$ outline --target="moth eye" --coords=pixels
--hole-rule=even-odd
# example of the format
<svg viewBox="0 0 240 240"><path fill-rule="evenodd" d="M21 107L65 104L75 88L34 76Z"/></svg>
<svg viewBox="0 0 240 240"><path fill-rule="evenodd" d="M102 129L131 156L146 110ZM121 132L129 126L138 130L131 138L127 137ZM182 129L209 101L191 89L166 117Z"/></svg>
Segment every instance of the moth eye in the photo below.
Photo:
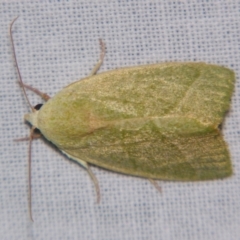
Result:
<svg viewBox="0 0 240 240"><path fill-rule="evenodd" d="M34 106L35 111L36 110L39 110L43 105L44 104L38 104Z"/></svg>
<svg viewBox="0 0 240 240"><path fill-rule="evenodd" d="M34 130L34 134L38 135L41 134L40 130L36 128Z"/></svg>

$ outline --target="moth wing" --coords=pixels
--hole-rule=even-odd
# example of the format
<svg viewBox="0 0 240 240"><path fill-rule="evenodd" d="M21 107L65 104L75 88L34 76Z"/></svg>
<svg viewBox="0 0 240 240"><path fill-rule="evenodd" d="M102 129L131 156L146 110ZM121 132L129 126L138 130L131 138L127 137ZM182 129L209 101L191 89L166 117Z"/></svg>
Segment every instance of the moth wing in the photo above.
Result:
<svg viewBox="0 0 240 240"><path fill-rule="evenodd" d="M180 118L169 118L165 123L162 119L158 119L143 121L135 121L134 124L126 123L124 130L118 126L114 126L97 130L89 136L81 139L81 148L75 148L63 149L66 153L74 157L74 159L79 159L99 166L114 171L132 175L156 179L175 180L197 180L206 180L226 177L232 174L230 158L226 144L218 130L199 125L196 121ZM170 131L174 125L176 131Z"/></svg>
<svg viewBox="0 0 240 240"><path fill-rule="evenodd" d="M229 108L235 82L235 77L234 72L229 69L220 66L202 63L166 63L160 64L120 69L96 75L76 84L74 88L90 102L90 107L94 115L106 121L115 119L119 120L132 117L145 117L143 116L158 117L172 115L193 118L205 124L217 126L221 123L226 112ZM79 83L79 89L76 87Z"/></svg>

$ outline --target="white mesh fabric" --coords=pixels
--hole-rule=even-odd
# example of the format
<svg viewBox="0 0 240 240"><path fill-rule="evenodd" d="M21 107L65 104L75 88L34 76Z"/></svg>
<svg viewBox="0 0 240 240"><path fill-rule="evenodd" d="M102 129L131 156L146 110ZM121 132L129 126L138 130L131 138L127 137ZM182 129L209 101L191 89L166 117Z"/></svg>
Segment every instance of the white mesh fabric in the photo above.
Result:
<svg viewBox="0 0 240 240"><path fill-rule="evenodd" d="M239 148L240 144L240 53L239 49L240 35L240 1L223 0L203 1L198 0L160 1L131 0L107 1L2 1L0 5L0 70L1 78L0 99L1 133L0 142L1 148L0 171L0 239L45 239L68 239L109 240L182 239L236 240L240 238L240 152ZM34 141L32 151L32 187L34 224L30 222L28 212L27 187L27 142L16 143L12 140L29 135L29 126L24 124L23 116L29 109L17 81L17 75L13 60L8 31L10 23L18 15L20 16L14 26L14 37L18 61L24 82L33 86L52 96L64 86L89 74L98 59L100 50L98 41L101 37L107 45L107 54L100 72L122 67L169 61L200 61L222 65L234 70L237 77L235 93L232 99L232 105L223 125L225 138L229 145L235 174L229 179L195 183L168 182L160 181L162 195L146 180L110 172L94 167L92 168L100 183L102 202L97 206L95 191L87 173L78 165L67 159L51 146L40 140ZM33 105L43 101L28 91L29 97Z"/></svg>

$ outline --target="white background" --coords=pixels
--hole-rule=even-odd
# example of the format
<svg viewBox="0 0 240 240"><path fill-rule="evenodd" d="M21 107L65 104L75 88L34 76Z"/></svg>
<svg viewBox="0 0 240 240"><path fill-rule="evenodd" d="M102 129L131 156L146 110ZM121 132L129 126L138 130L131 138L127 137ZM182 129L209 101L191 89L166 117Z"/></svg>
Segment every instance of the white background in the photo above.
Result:
<svg viewBox="0 0 240 240"><path fill-rule="evenodd" d="M0 239L8 240L23 239L72 239L105 240L180 239L215 239L219 240L240 239L240 73L240 1L227 0L199 1L194 0L164 1L125 0L112 1L5 1L0 2L0 115L1 119L0 154ZM29 135L29 126L24 123L23 115L30 111L17 82L17 75L13 60L8 31L10 23L16 15L20 16L14 27L14 36L18 60L24 82L36 87L52 96L64 86L89 74L99 56L99 38L103 39L107 46L107 55L100 71L105 71L122 67L170 61L200 61L222 65L232 69L236 73L237 81L230 111L227 115L223 127L223 132L231 153L234 170L234 175L228 179L204 182L191 182L187 183L158 181L163 190L161 194L145 179L122 175L94 167L92 168L100 183L102 199L98 206L95 202L96 198L93 185L88 175L81 167L64 157L50 145L41 140L33 141L32 168L33 211L34 223L29 221L27 194L27 142L14 143L13 139ZM29 96L33 105L43 101L29 91Z"/></svg>

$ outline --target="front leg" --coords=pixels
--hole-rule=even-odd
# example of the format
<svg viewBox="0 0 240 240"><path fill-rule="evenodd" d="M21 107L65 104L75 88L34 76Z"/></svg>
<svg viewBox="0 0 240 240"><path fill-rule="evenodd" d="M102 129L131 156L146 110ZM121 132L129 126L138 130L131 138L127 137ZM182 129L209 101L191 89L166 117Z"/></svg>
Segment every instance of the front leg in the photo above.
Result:
<svg viewBox="0 0 240 240"><path fill-rule="evenodd" d="M41 97L46 101L47 101L51 98L48 94L44 93L39 90L28 85L24 83L20 83L21 87L25 88L29 90L30 90L35 93Z"/></svg>

